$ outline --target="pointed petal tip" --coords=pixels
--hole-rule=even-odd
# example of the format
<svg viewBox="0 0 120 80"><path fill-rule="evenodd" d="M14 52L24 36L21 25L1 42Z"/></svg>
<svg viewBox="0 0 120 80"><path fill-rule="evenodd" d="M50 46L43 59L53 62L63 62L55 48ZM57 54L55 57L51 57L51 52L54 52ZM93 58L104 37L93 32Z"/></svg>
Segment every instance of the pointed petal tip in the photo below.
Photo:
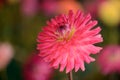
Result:
<svg viewBox="0 0 120 80"><path fill-rule="evenodd" d="M85 69L82 69L82 71L85 71Z"/></svg>
<svg viewBox="0 0 120 80"><path fill-rule="evenodd" d="M64 67L60 67L59 71L62 72L64 71Z"/></svg>
<svg viewBox="0 0 120 80"><path fill-rule="evenodd" d="M81 13L83 11L81 10L77 10L77 13Z"/></svg>
<svg viewBox="0 0 120 80"><path fill-rule="evenodd" d="M95 58L91 58L91 61L94 62L95 60Z"/></svg>
<svg viewBox="0 0 120 80"><path fill-rule="evenodd" d="M87 17L89 17L91 20L91 14L89 13L88 12Z"/></svg>
<svg viewBox="0 0 120 80"><path fill-rule="evenodd" d="M99 21L95 20L92 22L97 25L99 23L97 22Z"/></svg>
<svg viewBox="0 0 120 80"><path fill-rule="evenodd" d="M58 71L62 72L65 70L60 68L60 70Z"/></svg>
<svg viewBox="0 0 120 80"><path fill-rule="evenodd" d="M74 69L69 68L66 68L66 73L68 73Z"/></svg>
<svg viewBox="0 0 120 80"><path fill-rule="evenodd" d="M66 70L66 74L67 74L72 70Z"/></svg>
<svg viewBox="0 0 120 80"><path fill-rule="evenodd" d="M99 47L99 52L104 48L100 47Z"/></svg>
<svg viewBox="0 0 120 80"><path fill-rule="evenodd" d="M77 72L79 69L80 68L75 68L75 72Z"/></svg>
<svg viewBox="0 0 120 80"><path fill-rule="evenodd" d="M82 69L80 70L85 71L85 67L84 66L80 68Z"/></svg>
<svg viewBox="0 0 120 80"><path fill-rule="evenodd" d="M57 66L52 66L55 68L53 69L58 69L59 68L58 64Z"/></svg>

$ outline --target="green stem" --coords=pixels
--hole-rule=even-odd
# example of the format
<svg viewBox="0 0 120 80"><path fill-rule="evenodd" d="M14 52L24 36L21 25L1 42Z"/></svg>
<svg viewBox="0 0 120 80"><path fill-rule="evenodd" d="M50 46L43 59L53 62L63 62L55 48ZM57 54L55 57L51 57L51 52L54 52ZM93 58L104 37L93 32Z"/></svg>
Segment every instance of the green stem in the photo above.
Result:
<svg viewBox="0 0 120 80"><path fill-rule="evenodd" d="M68 76L68 80L73 80L73 78L72 71L67 74Z"/></svg>

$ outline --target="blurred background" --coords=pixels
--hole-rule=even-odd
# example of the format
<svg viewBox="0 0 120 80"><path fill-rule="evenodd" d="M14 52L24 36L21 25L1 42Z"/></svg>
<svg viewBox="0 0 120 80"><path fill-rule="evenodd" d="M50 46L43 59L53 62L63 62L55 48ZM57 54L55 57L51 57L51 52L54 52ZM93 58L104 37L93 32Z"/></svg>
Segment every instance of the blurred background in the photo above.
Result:
<svg viewBox="0 0 120 80"><path fill-rule="evenodd" d="M43 62L40 57L35 55L36 53L37 55L36 47L37 41L36 43L37 36L43 26L46 25L46 21L55 16L59 14L63 13L67 14L68 10L72 10L75 12L80 9L82 11L86 14L87 13L91 13L92 17L92 19L95 19L99 21L99 25L102 29L101 33L103 36L104 40L105 41L97 45L104 47L103 48L103 49L98 55L92 56L96 58L96 61L92 63L88 64L85 64L86 68L86 69L85 73L79 70L77 73L73 72L74 80L120 80L120 0L0 0L0 80L67 80L65 72L60 72L56 70L49 68L48 63Z"/></svg>

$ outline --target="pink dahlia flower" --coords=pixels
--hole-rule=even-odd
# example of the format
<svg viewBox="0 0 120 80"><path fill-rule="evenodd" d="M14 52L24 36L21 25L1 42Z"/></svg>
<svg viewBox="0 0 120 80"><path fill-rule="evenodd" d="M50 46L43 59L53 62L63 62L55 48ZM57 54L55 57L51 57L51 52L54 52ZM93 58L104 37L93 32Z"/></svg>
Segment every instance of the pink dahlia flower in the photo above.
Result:
<svg viewBox="0 0 120 80"><path fill-rule="evenodd" d="M51 76L52 76L53 70L49 65L48 63L43 61L42 58L43 57L41 57L36 54L35 56L35 54L31 56L27 61L24 66L23 73L24 71L24 79L27 80L50 80Z"/></svg>
<svg viewBox="0 0 120 80"><path fill-rule="evenodd" d="M120 74L120 46L116 46L110 45L112 46L108 46L103 49L101 53L98 57L98 63L102 72L104 73L102 74L108 74L116 72L119 72Z"/></svg>
<svg viewBox="0 0 120 80"><path fill-rule="evenodd" d="M97 21L95 20L91 20L91 17L89 13L86 17L81 11L79 11L75 14L74 15L73 11L69 11L68 15L60 14L62 15L57 16L49 21L48 21L46 26L44 27L42 32L40 33L39 33L37 41L40 43L37 46L37 48L40 52L39 56L45 57L43 58L46 62L50 62L52 67L57 68L60 66L60 71L63 71L65 67L66 69L66 73L70 72L71 70L75 69L75 71L78 71L80 68L83 72L85 70L84 63L85 62L89 63L96 60L94 58L90 57L90 54L95 54L99 52L102 48L100 47L95 46L92 44L98 43L103 41L101 34L98 33L102 30L100 29L102 28L98 27L94 29L93 28L95 25L96 27Z"/></svg>

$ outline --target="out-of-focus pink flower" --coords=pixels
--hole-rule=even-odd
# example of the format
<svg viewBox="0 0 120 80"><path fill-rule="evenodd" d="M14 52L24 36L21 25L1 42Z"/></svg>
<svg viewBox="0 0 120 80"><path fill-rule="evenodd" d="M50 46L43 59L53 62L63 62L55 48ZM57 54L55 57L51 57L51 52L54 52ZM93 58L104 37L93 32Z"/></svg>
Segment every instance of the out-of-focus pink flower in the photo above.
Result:
<svg viewBox="0 0 120 80"><path fill-rule="evenodd" d="M41 57L36 54L35 56L35 54L31 56L25 64L23 71L24 73L24 79L27 80L50 80L51 76L52 76L53 70L49 65L49 64L43 61L42 58L43 57Z"/></svg>
<svg viewBox="0 0 120 80"><path fill-rule="evenodd" d="M100 5L107 0L97 0L91 1L89 0L84 3L85 9L88 13L89 11L93 17L94 18L98 17L98 13Z"/></svg>
<svg viewBox="0 0 120 80"><path fill-rule="evenodd" d="M57 2L59 1L53 0L43 0L39 2L39 7L41 12L42 12L46 15L48 16L49 15L55 14L55 12L57 9L58 3Z"/></svg>
<svg viewBox="0 0 120 80"><path fill-rule="evenodd" d="M50 62L52 67L57 68L58 68L60 64L60 71L63 71L66 66L66 73L67 73L74 69L75 67L75 71L78 71L80 69L82 69L83 72L85 69L84 65L84 61L88 63L89 63L96 60L95 59L91 57L90 58L90 54L94 54L98 53L101 49L101 47L94 46L93 44L98 43L103 41L101 34L98 33L102 30L100 29L102 28L98 27L94 29L92 28L97 25L97 21L95 20L91 20L91 18L90 14L89 14L85 16L83 15L85 14L80 11L79 11L75 14L74 15L73 11L69 11L68 15L66 15L62 14L53 18L49 21L48 21L46 26L44 27L42 32L40 33L39 33L37 41L40 43L37 46L37 48L40 52L39 56L45 57L43 58L46 62Z"/></svg>
<svg viewBox="0 0 120 80"><path fill-rule="evenodd" d="M55 0L22 0L21 6L21 10L24 15L28 16L32 16L39 12L46 14L44 15L49 15L54 14L54 13L57 8L56 5L57 7L57 1Z"/></svg>
<svg viewBox="0 0 120 80"><path fill-rule="evenodd" d="M101 53L98 57L98 63L100 68L103 73L104 74L108 74L116 72L119 72L120 74L120 46L110 45L112 46L108 46L103 49Z"/></svg>
<svg viewBox="0 0 120 80"><path fill-rule="evenodd" d="M21 3L21 10L23 14L23 15L27 16L31 16L35 15L38 9L37 5L38 7L38 0L22 0Z"/></svg>
<svg viewBox="0 0 120 80"><path fill-rule="evenodd" d="M12 46L8 43L0 43L0 69L2 69L6 67L9 63L12 58L13 58L13 55L14 51Z"/></svg>
<svg viewBox="0 0 120 80"><path fill-rule="evenodd" d="M43 13L48 16L51 15L53 15L57 13L57 14L62 13L67 13L68 10L73 10L75 12L80 9L82 9L82 7L80 3L74 0L69 0L71 1L67 0L69 1L65 0L22 0L21 9L22 13L27 16L31 16L36 15L34 14L41 12L39 13Z"/></svg>

